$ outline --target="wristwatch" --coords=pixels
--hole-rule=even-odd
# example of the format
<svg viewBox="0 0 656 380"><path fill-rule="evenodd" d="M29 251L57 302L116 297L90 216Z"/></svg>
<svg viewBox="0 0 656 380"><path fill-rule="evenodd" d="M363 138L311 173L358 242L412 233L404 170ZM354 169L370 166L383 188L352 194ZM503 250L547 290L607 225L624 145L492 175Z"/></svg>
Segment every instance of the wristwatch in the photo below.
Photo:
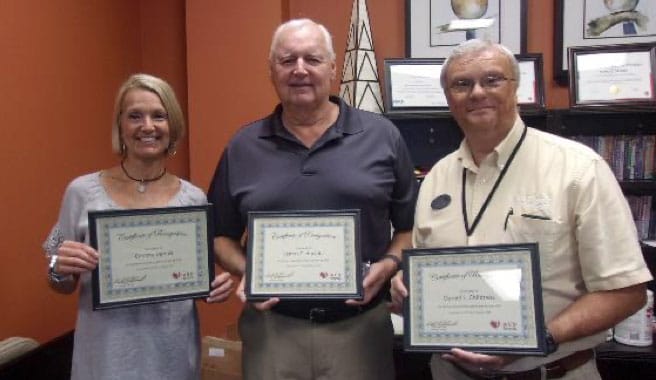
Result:
<svg viewBox="0 0 656 380"><path fill-rule="evenodd" d="M58 255L55 254L50 257L50 260L48 268L48 277L51 282L55 283L59 283L64 282L71 278L72 275L62 275L58 274L55 270L58 259Z"/></svg>
<svg viewBox="0 0 656 380"><path fill-rule="evenodd" d="M390 254L385 254L378 260L381 261L385 259L388 259L394 262L395 266L395 270L394 273L395 273L401 269L402 265L402 261L396 255Z"/></svg>
<svg viewBox="0 0 656 380"><path fill-rule="evenodd" d="M550 354L556 352L559 346L559 345L555 340L553 336L549 330L547 328L545 336L546 344L547 354Z"/></svg>

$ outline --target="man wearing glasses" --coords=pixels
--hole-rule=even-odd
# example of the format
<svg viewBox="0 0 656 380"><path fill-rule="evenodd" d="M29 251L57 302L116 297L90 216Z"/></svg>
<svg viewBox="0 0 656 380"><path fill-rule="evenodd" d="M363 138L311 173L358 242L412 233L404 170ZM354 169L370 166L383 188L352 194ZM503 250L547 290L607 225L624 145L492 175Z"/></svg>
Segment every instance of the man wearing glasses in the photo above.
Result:
<svg viewBox="0 0 656 380"><path fill-rule="evenodd" d="M431 364L433 378L440 379L504 378L511 379L600 379L594 360L593 348L604 340L608 329L640 309L645 302L646 282L652 278L642 256L630 210L611 170L601 157L583 145L525 126L518 113L517 92L520 78L518 64L512 53L501 45L478 40L469 40L458 46L444 64L440 78L452 115L466 136L457 150L439 161L425 178L419 194L413 231L413 245L417 248L428 248L535 242L539 244L541 273L548 356L502 356L486 355L455 348L442 355L434 355ZM392 281L394 306L398 308L407 294L400 272Z"/></svg>

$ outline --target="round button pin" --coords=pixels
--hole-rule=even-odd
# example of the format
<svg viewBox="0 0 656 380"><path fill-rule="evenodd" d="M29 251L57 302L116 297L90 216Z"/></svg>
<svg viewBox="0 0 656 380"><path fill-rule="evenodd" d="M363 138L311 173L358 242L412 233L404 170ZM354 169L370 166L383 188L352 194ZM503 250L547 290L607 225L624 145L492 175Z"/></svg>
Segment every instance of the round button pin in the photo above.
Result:
<svg viewBox="0 0 656 380"><path fill-rule="evenodd" d="M451 199L450 195L446 194L442 194L437 197L431 202L431 208L435 210L439 210L444 208L448 206L450 204L451 200Z"/></svg>

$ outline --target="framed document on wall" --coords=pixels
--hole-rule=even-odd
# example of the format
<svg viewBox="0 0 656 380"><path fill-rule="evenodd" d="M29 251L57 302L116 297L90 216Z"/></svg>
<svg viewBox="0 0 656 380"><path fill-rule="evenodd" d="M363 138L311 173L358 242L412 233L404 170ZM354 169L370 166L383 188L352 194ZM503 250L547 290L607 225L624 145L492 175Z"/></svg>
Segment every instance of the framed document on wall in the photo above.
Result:
<svg viewBox="0 0 656 380"><path fill-rule="evenodd" d="M524 54L515 56L519 64L520 78L517 94L518 105L522 111L531 110L541 110L545 109L544 98L543 60L541 54Z"/></svg>
<svg viewBox="0 0 656 380"><path fill-rule="evenodd" d="M408 112L413 113L448 112L448 107L444 91L440 83L440 73L445 59L441 58L412 59L398 58L398 59L384 59L385 71L385 108L387 113Z"/></svg>
<svg viewBox="0 0 656 380"><path fill-rule="evenodd" d="M597 46L569 48L570 72L570 105L574 108L597 107L642 107L653 108L656 104L656 92L654 87L655 63L655 44L636 44L632 45Z"/></svg>

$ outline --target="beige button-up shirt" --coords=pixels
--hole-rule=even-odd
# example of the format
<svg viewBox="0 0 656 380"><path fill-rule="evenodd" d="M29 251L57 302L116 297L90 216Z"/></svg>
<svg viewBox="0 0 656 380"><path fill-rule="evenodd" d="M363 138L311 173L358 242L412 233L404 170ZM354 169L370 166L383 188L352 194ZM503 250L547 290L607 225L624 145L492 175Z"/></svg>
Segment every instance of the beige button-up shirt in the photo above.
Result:
<svg viewBox="0 0 656 380"><path fill-rule="evenodd" d="M550 134L530 128L514 159L471 236L467 236L463 218L461 197L463 168L467 172L465 185L466 207L470 228L513 150L518 143L525 126L518 116L515 124L506 138L477 166L465 141L461 143L460 148L439 161L422 182L416 209L413 243L416 248L426 248L532 242L539 242L545 322L550 320L582 295L589 292L622 288L648 281L652 278L643 259L630 209L610 168L600 156L584 145ZM529 369L579 350L593 347L605 340L605 332L563 344L557 352L547 357L525 357L510 364L505 370L522 370ZM431 201L443 194L449 195L452 201L442 209L431 209Z"/></svg>

